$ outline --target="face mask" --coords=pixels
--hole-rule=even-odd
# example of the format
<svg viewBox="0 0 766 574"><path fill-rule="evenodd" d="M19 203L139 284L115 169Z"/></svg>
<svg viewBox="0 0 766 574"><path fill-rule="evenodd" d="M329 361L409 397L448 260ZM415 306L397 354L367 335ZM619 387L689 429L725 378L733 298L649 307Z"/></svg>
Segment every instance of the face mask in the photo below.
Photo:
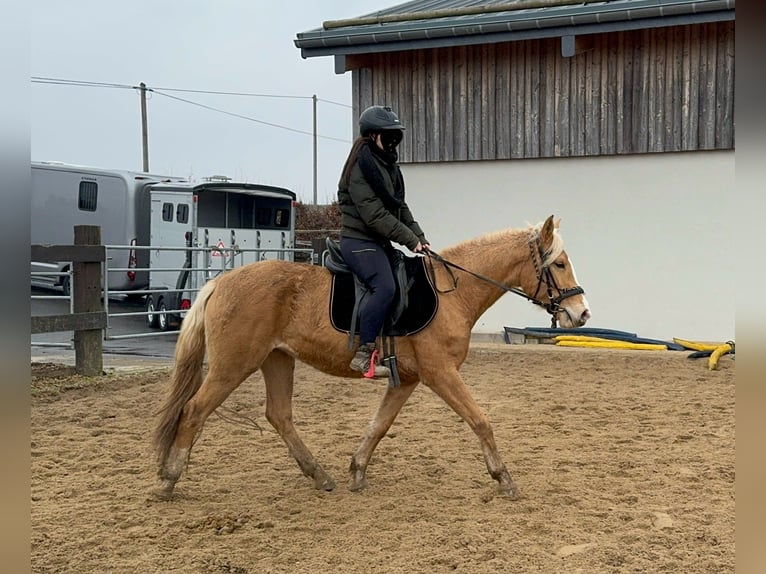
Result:
<svg viewBox="0 0 766 574"><path fill-rule="evenodd" d="M391 152L395 150L398 145L401 141L403 136L401 130L385 130L381 132L381 143L384 150Z"/></svg>

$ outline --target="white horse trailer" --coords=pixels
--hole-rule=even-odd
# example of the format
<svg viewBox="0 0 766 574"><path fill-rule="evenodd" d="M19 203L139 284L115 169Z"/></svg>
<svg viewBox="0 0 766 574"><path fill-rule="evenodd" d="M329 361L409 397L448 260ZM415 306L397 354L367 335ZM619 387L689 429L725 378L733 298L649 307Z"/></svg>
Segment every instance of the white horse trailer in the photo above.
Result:
<svg viewBox="0 0 766 574"><path fill-rule="evenodd" d="M97 225L101 227L102 243L107 246L106 289L109 293L146 298L147 311L188 309L197 290L209 279L227 269L267 258L293 259L295 240L295 192L279 187L235 182L218 176L196 184L181 178L121 170L113 170L50 162L32 162L31 213L31 244L72 244L74 225ZM32 261L31 272L48 272L49 276L33 275L34 283L61 287L69 294L68 262L53 264ZM165 329L170 317L172 327L180 315L164 313L147 315L148 324Z"/></svg>
<svg viewBox="0 0 766 574"><path fill-rule="evenodd" d="M213 179L199 184L172 182L151 185L150 244L166 248L149 250L149 284L152 291L146 299L148 325L164 330L177 326L184 311L190 307L196 293L206 281L231 268L266 259L294 260L295 232L295 193L286 189L272 186ZM182 313L167 313L171 309Z"/></svg>

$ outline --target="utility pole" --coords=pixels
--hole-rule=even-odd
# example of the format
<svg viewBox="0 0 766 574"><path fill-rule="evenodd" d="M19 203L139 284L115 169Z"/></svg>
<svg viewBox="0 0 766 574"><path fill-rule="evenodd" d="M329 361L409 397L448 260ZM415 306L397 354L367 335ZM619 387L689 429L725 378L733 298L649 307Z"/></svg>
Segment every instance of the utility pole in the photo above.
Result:
<svg viewBox="0 0 766 574"><path fill-rule="evenodd" d="M148 145L147 111L146 102L146 91L147 91L145 83L141 82L140 84L141 108L142 130L142 142L143 164L143 172L149 172Z"/></svg>
<svg viewBox="0 0 766 574"><path fill-rule="evenodd" d="M317 206L317 97L315 93L312 97L313 103L313 204Z"/></svg>

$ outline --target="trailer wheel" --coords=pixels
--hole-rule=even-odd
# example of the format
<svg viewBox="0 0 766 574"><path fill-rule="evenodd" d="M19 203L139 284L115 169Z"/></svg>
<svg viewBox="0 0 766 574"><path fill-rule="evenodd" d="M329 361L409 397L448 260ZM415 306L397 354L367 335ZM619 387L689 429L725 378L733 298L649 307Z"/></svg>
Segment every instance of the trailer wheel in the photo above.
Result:
<svg viewBox="0 0 766 574"><path fill-rule="evenodd" d="M61 284L63 295L67 297L71 297L71 277L68 275L62 277Z"/></svg>
<svg viewBox="0 0 766 574"><path fill-rule="evenodd" d="M176 313L172 313L168 315L168 326L169 330L176 330L180 329L182 319L181 318L180 314Z"/></svg>
<svg viewBox="0 0 766 574"><path fill-rule="evenodd" d="M168 315L166 311L167 309L163 299L160 299L157 309L158 310L158 314L157 318L158 322L158 326L161 331L169 331L169 326Z"/></svg>
<svg viewBox="0 0 766 574"><path fill-rule="evenodd" d="M147 322L147 326L150 328L158 328L158 316L155 309L155 305L153 297L149 294L146 299L146 308L147 314L146 318Z"/></svg>

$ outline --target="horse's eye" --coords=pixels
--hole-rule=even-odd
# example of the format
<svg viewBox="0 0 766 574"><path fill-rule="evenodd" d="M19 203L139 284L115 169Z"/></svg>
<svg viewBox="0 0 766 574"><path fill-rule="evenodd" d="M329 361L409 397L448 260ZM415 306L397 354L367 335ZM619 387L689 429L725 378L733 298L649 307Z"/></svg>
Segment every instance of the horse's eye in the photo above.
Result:
<svg viewBox="0 0 766 574"><path fill-rule="evenodd" d="M557 268L562 269L563 269L566 267L565 263L561 262L554 262L554 264Z"/></svg>

